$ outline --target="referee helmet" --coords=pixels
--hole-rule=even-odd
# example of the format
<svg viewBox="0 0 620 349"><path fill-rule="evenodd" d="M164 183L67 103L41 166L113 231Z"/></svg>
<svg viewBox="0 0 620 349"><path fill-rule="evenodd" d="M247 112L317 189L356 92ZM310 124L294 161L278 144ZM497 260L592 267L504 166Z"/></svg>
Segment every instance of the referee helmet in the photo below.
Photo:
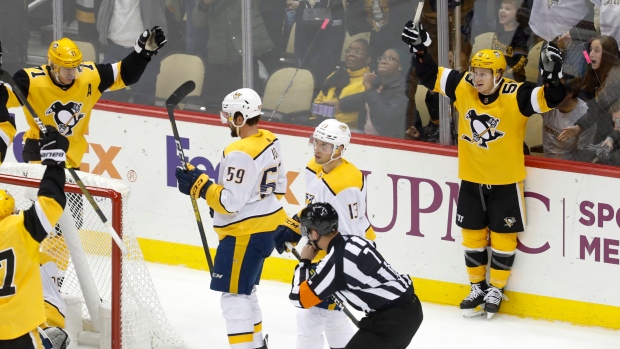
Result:
<svg viewBox="0 0 620 349"><path fill-rule="evenodd" d="M334 208L328 203L314 203L309 205L301 211L301 213L299 217L301 225L300 231L303 236L308 236L311 230L316 230L319 235L323 236L338 230L338 214Z"/></svg>

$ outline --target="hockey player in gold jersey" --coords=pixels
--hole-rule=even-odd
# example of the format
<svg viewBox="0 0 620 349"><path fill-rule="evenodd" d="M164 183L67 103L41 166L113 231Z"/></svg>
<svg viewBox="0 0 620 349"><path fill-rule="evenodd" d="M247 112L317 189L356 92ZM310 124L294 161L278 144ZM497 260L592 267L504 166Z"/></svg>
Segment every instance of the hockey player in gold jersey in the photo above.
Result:
<svg viewBox="0 0 620 349"><path fill-rule="evenodd" d="M88 126L92 109L104 91L121 89L138 81L151 58L166 42L165 36L161 28L156 27L146 31L136 40L135 49L120 62L103 64L96 64L92 62L83 62L81 51L72 40L65 38L52 42L48 51L48 64L33 68L27 68L17 71L13 77L15 84L14 88L19 88L44 124L53 126L70 141L66 165L78 169L88 145L85 136ZM39 161L39 156L37 140L39 129L32 116L24 106L24 111L29 127L24 136L25 142L22 155L24 162ZM7 107L17 107L21 105L15 94L11 90Z"/></svg>
<svg viewBox="0 0 620 349"><path fill-rule="evenodd" d="M8 111L6 107L9 97L9 90L11 87L0 82L0 164L4 161L8 148L11 143L12 139L15 137L16 131L15 119ZM1 52L0 54L0 71L1 69Z"/></svg>
<svg viewBox="0 0 620 349"><path fill-rule="evenodd" d="M306 183L306 205L321 202L328 202L338 212L340 232L345 235L354 235L374 240L375 233L366 216L366 181L361 171L342 156L350 142L351 134L348 125L335 119L327 119L317 126L310 141L314 151L314 156L307 165L305 173ZM297 349L324 348L324 333L330 348L344 348L356 331L346 316L334 303L326 300L313 307L297 310ZM285 252L285 242L300 242L299 213L288 219L275 232L275 248L280 253ZM322 250L314 260L315 264L326 255Z"/></svg>
<svg viewBox="0 0 620 349"><path fill-rule="evenodd" d="M541 51L541 72L545 86L538 87L529 82L519 83L502 76L507 66L502 52L496 50L484 49L472 55L470 70L464 73L437 65L432 59L426 49L432 40L422 27L409 21L406 25L401 37L414 53L411 74L416 74L423 85L450 98L459 114L458 127L458 172L461 183L457 205L456 224L462 228L463 244L465 251L465 261L470 283L470 293L460 305L465 317L481 316L484 312L473 312L479 306L483 307L489 319L497 312L503 299L507 299L504 292L514 261L517 244L517 233L525 230L525 213L523 183L526 176L524 161L523 144L528 117L535 113L543 113L557 106L564 99L565 91L560 81L562 74L562 59L559 49L553 44L546 44ZM489 263L487 251L488 238L491 246L490 276L487 284L486 270Z"/></svg>
<svg viewBox="0 0 620 349"><path fill-rule="evenodd" d="M210 288L215 291L222 292L221 305L226 324L229 343L232 349L268 348L262 336L262 315L256 292L265 258L270 256L274 247L273 232L287 216L278 200L286 191L286 173L282 163L280 140L268 130L258 128L261 112L262 102L257 93L250 89L242 88L227 95L222 103L221 119L223 123L227 123L231 131L231 136L241 138L226 147L221 160L218 180L215 184L206 174L188 164L189 172L176 168L179 189L182 193L204 199L214 212L213 227L219 238Z"/></svg>
<svg viewBox="0 0 620 349"><path fill-rule="evenodd" d="M64 169L69 140L48 125L48 135L39 141L41 161L46 167L39 189L37 201L29 208L18 213L13 213L15 203L13 197L6 190L0 190L0 349L34 349L51 348L50 344L44 345L45 336L38 333L38 326L45 322L46 318L44 306L42 285L39 266L39 245L54 228L62 213L66 202L64 190L65 174ZM66 332L58 330L65 335L63 341L67 341Z"/></svg>

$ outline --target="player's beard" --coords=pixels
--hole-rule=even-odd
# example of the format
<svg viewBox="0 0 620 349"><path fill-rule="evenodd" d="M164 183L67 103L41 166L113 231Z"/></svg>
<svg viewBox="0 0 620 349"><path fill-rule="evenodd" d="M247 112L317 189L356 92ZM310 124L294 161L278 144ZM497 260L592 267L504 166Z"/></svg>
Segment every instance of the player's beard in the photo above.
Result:
<svg viewBox="0 0 620 349"><path fill-rule="evenodd" d="M230 133L231 137L235 138L239 137L237 130L237 128L235 126L229 125L229 127L231 131Z"/></svg>

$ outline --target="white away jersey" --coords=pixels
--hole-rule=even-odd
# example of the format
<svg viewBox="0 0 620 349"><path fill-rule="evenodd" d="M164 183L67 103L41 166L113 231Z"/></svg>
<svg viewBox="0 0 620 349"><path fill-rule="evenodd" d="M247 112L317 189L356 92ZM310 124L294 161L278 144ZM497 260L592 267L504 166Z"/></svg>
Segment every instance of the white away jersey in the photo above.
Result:
<svg viewBox="0 0 620 349"><path fill-rule="evenodd" d="M306 205L311 203L324 202L330 203L337 211L339 218L339 231L343 234L349 234L367 238L373 240L375 239L375 233L366 216L366 186L365 179L361 171L352 164L343 158L341 164L328 173L323 172L322 166L317 164L313 158L307 165L305 174L306 182Z"/></svg>
<svg viewBox="0 0 620 349"><path fill-rule="evenodd" d="M209 206L214 209L214 229L221 239L226 236L239 236L272 231L285 219L286 215L278 198L286 193L286 173L282 165L280 142L274 134L266 130L259 129L257 134L236 141L229 145L224 151L220 166L218 184L214 184L209 187L206 194L206 199Z"/></svg>

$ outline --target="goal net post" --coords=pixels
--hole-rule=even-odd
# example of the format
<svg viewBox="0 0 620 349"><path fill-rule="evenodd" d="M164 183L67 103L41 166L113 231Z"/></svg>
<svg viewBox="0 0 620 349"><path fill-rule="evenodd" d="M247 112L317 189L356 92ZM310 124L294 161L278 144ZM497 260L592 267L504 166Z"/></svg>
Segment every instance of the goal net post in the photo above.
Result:
<svg viewBox="0 0 620 349"><path fill-rule="evenodd" d="M130 187L120 181L78 171L79 176L102 211L121 237L129 253L123 255L113 241L104 224L68 173L65 188L67 203L62 217L55 229L42 243L40 248L42 261L53 261L58 268L59 276L57 281L62 298L70 300L67 308L81 307L81 321L67 317L66 325L82 322L78 333L70 333L73 340L96 341L104 347L116 349L146 349L183 348L183 342L170 325L164 313L135 234L130 223L129 209ZM15 198L16 210L25 210L33 204L45 167L37 164L3 163L0 167L0 189L5 189ZM110 338L99 340L101 336ZM69 309L67 316L72 316Z"/></svg>

